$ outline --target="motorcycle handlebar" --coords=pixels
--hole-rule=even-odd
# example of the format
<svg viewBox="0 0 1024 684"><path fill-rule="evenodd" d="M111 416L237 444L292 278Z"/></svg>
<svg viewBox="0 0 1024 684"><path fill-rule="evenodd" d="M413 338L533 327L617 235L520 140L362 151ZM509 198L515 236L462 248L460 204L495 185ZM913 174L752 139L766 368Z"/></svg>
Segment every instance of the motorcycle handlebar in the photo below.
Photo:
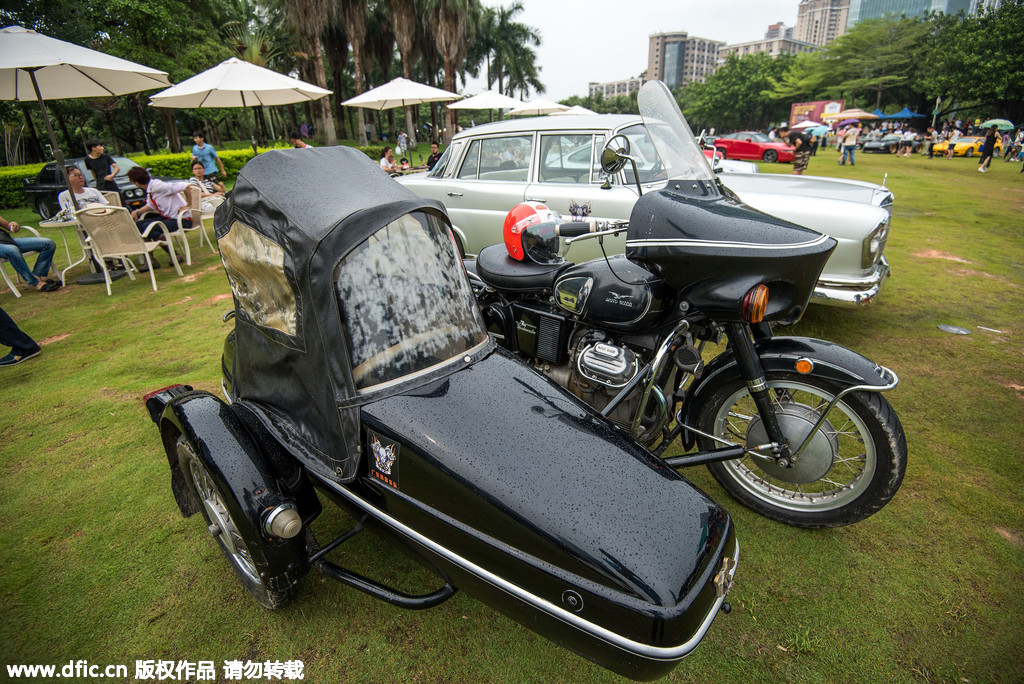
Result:
<svg viewBox="0 0 1024 684"><path fill-rule="evenodd" d="M601 222L597 221L575 221L573 222L564 222L557 225L555 231L557 236L569 238L577 237L593 233L598 233L609 229L624 228L628 223L623 221L613 222L605 221Z"/></svg>

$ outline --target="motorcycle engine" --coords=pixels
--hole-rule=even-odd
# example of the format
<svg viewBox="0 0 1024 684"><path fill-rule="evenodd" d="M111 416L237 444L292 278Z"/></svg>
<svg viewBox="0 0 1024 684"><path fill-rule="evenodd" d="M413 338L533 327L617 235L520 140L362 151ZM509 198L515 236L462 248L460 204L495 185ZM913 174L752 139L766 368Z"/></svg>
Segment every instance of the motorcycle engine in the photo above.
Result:
<svg viewBox="0 0 1024 684"><path fill-rule="evenodd" d="M602 410L637 373L642 365L634 352L627 348L609 341L596 341L583 338L577 342L568 364L556 366L546 364L540 365L540 370L578 397L598 410ZM637 396L623 402L608 416L612 421L624 426L630 425L637 409L639 398L639 392Z"/></svg>

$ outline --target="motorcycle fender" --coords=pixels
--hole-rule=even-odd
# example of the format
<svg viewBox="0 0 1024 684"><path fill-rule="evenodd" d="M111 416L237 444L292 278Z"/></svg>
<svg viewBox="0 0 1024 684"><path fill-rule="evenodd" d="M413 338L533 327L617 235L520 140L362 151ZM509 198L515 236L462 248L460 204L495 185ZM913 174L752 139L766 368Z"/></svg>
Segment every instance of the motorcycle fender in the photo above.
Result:
<svg viewBox="0 0 1024 684"><path fill-rule="evenodd" d="M298 497L283 486L265 452L234 408L208 392L192 391L175 397L164 407L160 420L161 435L172 473L172 488L182 514L187 517L199 511L201 504L187 480L179 462L176 446L178 435L183 436L220 486L233 494L224 501L235 519L247 520L250 524L239 530L248 543L262 547L273 546L289 549L291 553L274 553L271 557L291 568L305 564L307 559L293 539L283 540L272 537L264 530L263 523L271 511L280 504L292 503L297 506L305 525L320 511L320 504L304 473L305 486L295 486L302 496Z"/></svg>
<svg viewBox="0 0 1024 684"><path fill-rule="evenodd" d="M807 358L814 365L807 375L846 386L863 384L885 386L888 382L877 364L854 351L832 342L812 338L798 337L773 337L755 340L754 345L764 370L797 373L796 362ZM742 376L733 351L727 350L707 364L698 383L688 395L682 408L685 425L694 425L698 411L714 388ZM697 435L686 429L683 434L683 443L688 449L693 446Z"/></svg>

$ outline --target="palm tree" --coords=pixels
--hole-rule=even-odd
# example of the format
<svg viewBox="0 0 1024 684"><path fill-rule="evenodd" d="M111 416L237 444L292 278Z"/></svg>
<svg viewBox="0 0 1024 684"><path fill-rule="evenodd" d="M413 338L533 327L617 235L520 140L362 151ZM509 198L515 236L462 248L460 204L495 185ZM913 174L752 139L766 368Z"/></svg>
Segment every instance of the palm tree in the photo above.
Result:
<svg viewBox="0 0 1024 684"><path fill-rule="evenodd" d="M327 17L327 0L289 0L291 9L289 16L298 32L303 48L303 56L309 64L317 86L327 89L326 75L324 65L321 36L326 27ZM327 145L337 145L337 137L329 97L318 99L314 104L314 109L320 112L320 124L317 128L322 136L321 140Z"/></svg>
<svg viewBox="0 0 1024 684"><path fill-rule="evenodd" d="M437 47L443 61L445 89L453 93L456 89L456 75L464 63L467 51L467 44L474 26L478 23L481 11L480 0L425 0L424 4L425 14L434 28ZM456 110L448 109L448 117L446 143L454 135L457 123Z"/></svg>
<svg viewBox="0 0 1024 684"><path fill-rule="evenodd" d="M393 32L403 66L403 76L407 79L412 80L412 73L415 56L414 48L418 19L420 15L419 8L419 0L389 0L389 6ZM405 120L405 129L409 137L411 147L416 145L416 132L413 124L412 111L412 106L405 106L404 110Z"/></svg>
<svg viewBox="0 0 1024 684"><path fill-rule="evenodd" d="M541 43L541 36L535 28L514 21L515 17L524 10L522 3L517 1L506 7L499 7L496 14L495 37L495 61L499 90L511 96L517 88L523 91L523 99L531 86L540 94L545 90L537 78L536 54L529 46L539 47ZM503 87L506 75L510 82L507 90Z"/></svg>
<svg viewBox="0 0 1024 684"><path fill-rule="evenodd" d="M351 45L353 57L355 84L355 95L363 93L364 73L364 47L366 36L367 9L366 0L338 0L337 8ZM363 108L357 108L358 139L361 146L365 147L368 143L365 127L365 118Z"/></svg>

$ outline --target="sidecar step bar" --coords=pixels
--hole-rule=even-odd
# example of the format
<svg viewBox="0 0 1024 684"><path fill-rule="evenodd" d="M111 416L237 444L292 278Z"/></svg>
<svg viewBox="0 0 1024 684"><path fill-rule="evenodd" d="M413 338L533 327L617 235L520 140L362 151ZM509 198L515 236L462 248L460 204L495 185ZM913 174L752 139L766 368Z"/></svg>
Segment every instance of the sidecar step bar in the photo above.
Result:
<svg viewBox="0 0 1024 684"><path fill-rule="evenodd" d="M415 596L404 593L378 583L327 561L322 560L318 564L319 569L325 574L369 595L396 606L414 610L430 608L440 604L453 596L456 590L453 586L446 582L441 588L431 593Z"/></svg>
<svg viewBox="0 0 1024 684"><path fill-rule="evenodd" d="M433 592L421 595L410 595L374 581L322 558L364 529L365 516L353 528L345 532L309 557L308 562L325 574L373 597L403 608L414 610L425 609L436 606L453 596L456 590L450 583L445 582L444 586Z"/></svg>

